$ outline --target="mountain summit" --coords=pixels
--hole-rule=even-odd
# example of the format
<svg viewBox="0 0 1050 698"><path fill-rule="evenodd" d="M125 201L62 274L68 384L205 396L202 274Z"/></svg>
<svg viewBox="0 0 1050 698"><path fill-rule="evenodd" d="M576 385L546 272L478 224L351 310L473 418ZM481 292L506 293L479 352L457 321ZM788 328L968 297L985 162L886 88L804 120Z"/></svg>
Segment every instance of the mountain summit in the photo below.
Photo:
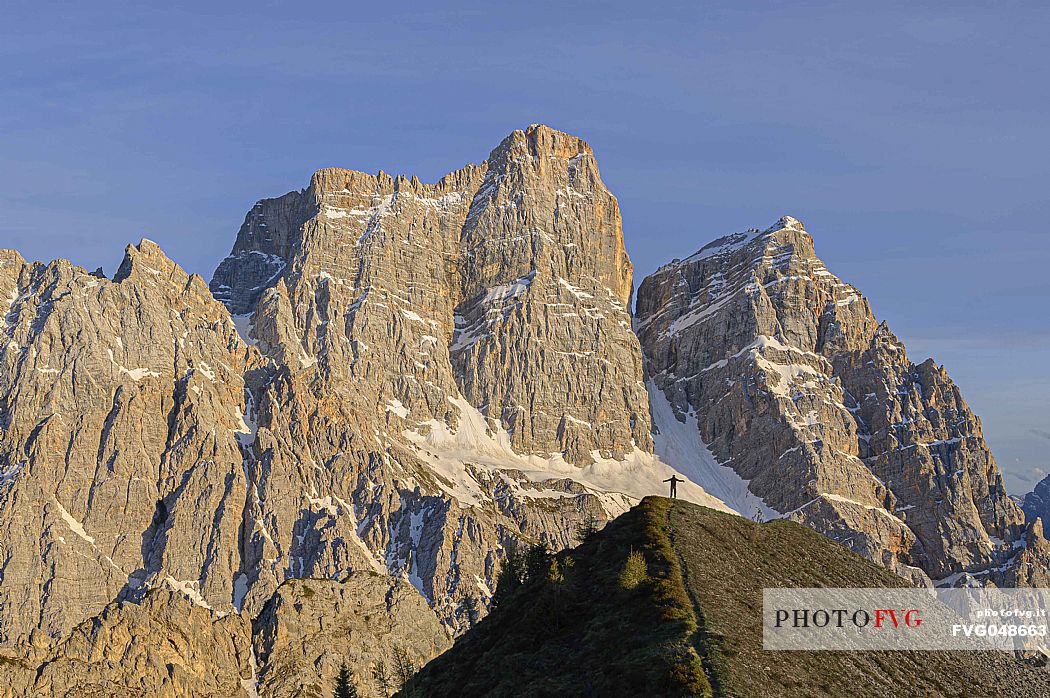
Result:
<svg viewBox="0 0 1050 698"><path fill-rule="evenodd" d="M1018 569L1027 539L1021 511L1007 495L1000 472L981 432L981 425L942 366L930 361L912 364L901 341L875 317L860 291L833 275L814 253L813 240L798 220L786 215L772 227L720 238L688 258L666 265L640 284L637 307L637 331L643 346L654 404L666 402L674 419L692 429L719 464L729 467L777 516L795 519L908 577L948 584L979 576L1002 582ZM720 489L702 481L716 497Z"/></svg>
<svg viewBox="0 0 1050 698"><path fill-rule="evenodd" d="M1050 549L1038 525L1025 528L971 412L941 366L911 363L899 341L874 318L860 291L836 279L814 254L812 240L797 219L721 238L643 280L631 318L632 266L624 246L619 205L602 181L592 149L577 137L537 124L510 134L479 164L466 165L430 185L408 176L323 168L305 188L254 205L210 284L182 269L148 239L130 247L112 280L60 260L30 264L14 251L0 252L0 558L0 658L24 667L35 692L61 695L63 681L124 685L142 657L135 639L147 635L166 645L163 664L142 668L139 690L223 696L242 683L267 695L291 695L332 677L345 659L360 674L401 656L425 662L485 614L508 549L541 541L557 551L575 543L579 532L623 514L677 473L683 499L752 519L796 519L915 582L1037 584L1045 581ZM330 627L355 628L377 648L331 647ZM238 667L215 684L193 680L201 667ZM316 666L316 677L290 669Z"/></svg>
<svg viewBox="0 0 1050 698"><path fill-rule="evenodd" d="M801 587L848 588L900 588L906 581L793 522L779 521L761 524L684 502L650 496L583 545L555 557L546 574L533 577L445 653L426 666L398 696L554 696L577 695L628 696L801 696L906 695L968 696L979 695L1042 696L1050 689L1050 675L1002 652L879 651L764 651L761 612L764 588Z"/></svg>

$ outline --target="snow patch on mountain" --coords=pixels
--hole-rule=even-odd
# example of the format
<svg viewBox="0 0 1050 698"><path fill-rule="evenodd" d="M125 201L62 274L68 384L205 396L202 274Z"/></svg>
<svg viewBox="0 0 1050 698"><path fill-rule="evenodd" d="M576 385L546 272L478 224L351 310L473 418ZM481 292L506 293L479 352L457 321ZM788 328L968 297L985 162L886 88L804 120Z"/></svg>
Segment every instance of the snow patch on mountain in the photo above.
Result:
<svg viewBox="0 0 1050 698"><path fill-rule="evenodd" d="M701 488L710 496L717 498L739 514L757 521L765 521L780 517L780 513L766 505L764 501L748 489L748 481L743 479L731 467L720 465L700 436L696 416L691 412L686 415L684 423L679 420L664 393L650 380L646 384L649 395L653 421L655 454L662 461L673 464L675 469Z"/></svg>
<svg viewBox="0 0 1050 698"><path fill-rule="evenodd" d="M444 491L465 505L482 507L489 498L471 472L478 469L493 472L518 470L531 482L538 486L538 491L515 487L522 496L543 497L553 495L566 496L563 492L542 486L546 481L568 479L578 483L597 496L610 517L622 513L646 496L667 494L667 486L663 481L673 475L685 476L688 481L677 490L680 498L729 513L744 513L719 498L708 493L688 471L673 467L660 458L636 448L622 460L602 457L598 451L592 452L593 464L581 467L568 463L560 452L550 456L517 453L511 446L510 436L501 425L494 425L462 396L448 400L460 410L459 423L453 427L439 420L430 420L419 425L423 429L409 429L403 433L437 477ZM749 504L747 515L755 508Z"/></svg>

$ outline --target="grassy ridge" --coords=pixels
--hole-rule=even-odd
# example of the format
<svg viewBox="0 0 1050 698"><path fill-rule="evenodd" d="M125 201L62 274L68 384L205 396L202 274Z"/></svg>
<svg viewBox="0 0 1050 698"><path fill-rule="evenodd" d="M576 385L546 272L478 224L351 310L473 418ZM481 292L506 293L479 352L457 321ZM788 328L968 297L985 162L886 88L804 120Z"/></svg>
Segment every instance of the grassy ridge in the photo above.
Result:
<svg viewBox="0 0 1050 698"><path fill-rule="evenodd" d="M880 652L779 652L762 650L762 588L785 587L907 587L903 579L798 524L786 521L758 524L741 518L678 501L669 507L671 543L681 560L686 588L703 615L702 652L719 696L845 696L1050 696L1050 672L1021 663L1005 652L884 651Z"/></svg>
<svg viewBox="0 0 1050 698"><path fill-rule="evenodd" d="M399 696L691 696L712 694L695 642L699 623L684 585L678 556L672 547L667 525L669 502L652 498L608 525L604 531L579 547L556 556L556 574L528 584L463 637L450 650L427 665Z"/></svg>
<svg viewBox="0 0 1050 698"><path fill-rule="evenodd" d="M581 696L892 696L1050 696L1050 672L1026 665L1002 652L773 652L762 650L762 589L766 587L903 587L904 580L806 528L784 520L762 524L679 501L650 497L578 548L559 554L550 574L526 583L444 654L431 662L401 691L400 696L526 697Z"/></svg>

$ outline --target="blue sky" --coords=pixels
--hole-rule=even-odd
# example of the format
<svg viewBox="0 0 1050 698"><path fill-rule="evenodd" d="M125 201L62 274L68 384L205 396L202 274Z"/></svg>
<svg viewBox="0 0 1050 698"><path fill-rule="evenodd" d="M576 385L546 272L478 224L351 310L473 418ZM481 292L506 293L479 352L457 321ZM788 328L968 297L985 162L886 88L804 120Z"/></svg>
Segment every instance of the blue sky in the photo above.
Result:
<svg viewBox="0 0 1050 698"><path fill-rule="evenodd" d="M148 8L145 3L11 4L0 27L0 244L33 259L65 258L113 272L125 244L148 235L188 269L206 277L229 248L245 212L256 199L304 187L312 171L325 165L413 173L429 181L469 161L480 161L511 130L539 121L582 136L594 146L605 180L621 201L627 241L639 277L725 233L768 225L785 212L804 220L829 268L861 288L919 361L930 355L945 364L978 414L1012 492L1026 492L1050 465L1050 375L1048 195L1050 85L1045 47L1050 10L1044 3L640 3L611 1L568 3L352 3L185 3Z"/></svg>

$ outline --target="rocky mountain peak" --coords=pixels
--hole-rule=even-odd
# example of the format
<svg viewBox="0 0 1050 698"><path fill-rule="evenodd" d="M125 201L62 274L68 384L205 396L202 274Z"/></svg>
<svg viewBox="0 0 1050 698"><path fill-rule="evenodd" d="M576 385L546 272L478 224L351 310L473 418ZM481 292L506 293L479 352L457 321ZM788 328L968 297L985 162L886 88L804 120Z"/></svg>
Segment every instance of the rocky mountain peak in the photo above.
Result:
<svg viewBox="0 0 1050 698"><path fill-rule="evenodd" d="M695 415L699 435L718 463L730 467L764 503L782 515L802 521L908 576L915 567L936 580L995 567L1014 557L1021 530L1019 511L1005 493L1002 478L981 435L979 423L944 370L931 361L915 366L887 325L876 320L861 292L834 276L813 251L813 241L797 219L785 217L769 228L720 238L685 260L663 267L640 284L636 321L652 385L680 417Z"/></svg>
<svg viewBox="0 0 1050 698"><path fill-rule="evenodd" d="M789 228L797 230L804 231L804 227L801 221L789 215L783 215L775 225L770 228L771 231L775 231L781 229Z"/></svg>
<svg viewBox="0 0 1050 698"><path fill-rule="evenodd" d="M515 130L502 141L492 152L488 161L493 162L511 157L525 155L535 158L547 157L568 160L574 159L584 155L593 157L593 150L585 141L575 136L555 130L543 124L532 124L524 130Z"/></svg>
<svg viewBox="0 0 1050 698"><path fill-rule="evenodd" d="M341 566L363 564L356 550L377 551L386 571L407 575L451 626L461 622L460 600L486 595L504 542L520 535L541 536L557 547L571 539L572 521L588 513L621 511L628 501L622 491L652 491L669 469L654 459L641 356L628 309L633 273L623 242L619 205L603 183L589 146L578 138L539 125L510 134L481 165L467 165L429 184L412 177L330 168L315 173L307 189L257 203L247 216L230 255L218 266L210 288L228 307L245 339L259 348L274 375L251 389L254 435L245 457L248 481L262 477L283 492L311 492L312 503L332 496L332 510L310 505L310 516L262 492L248 504L248 517L281 534L249 532L244 570L249 587L244 604L258 604L289 572L274 570L268 559L292 559L293 574L330 574ZM300 541L289 532L303 526L319 532ZM331 549L335 536L363 545ZM336 521L335 531L319 533L329 519ZM707 497L694 485L690 496Z"/></svg>
<svg viewBox="0 0 1050 698"><path fill-rule="evenodd" d="M282 355L302 356L328 377L346 374L346 368L371 362L361 348L374 348L377 358L390 339L372 334L393 325L411 327L416 341L431 345L432 364L411 360L371 389L372 399L395 399L422 418L428 415L443 420L450 414L446 400L461 396L509 434L514 448L546 454L563 453L571 462L593 462L592 451L621 458L635 448L651 448L640 380L640 353L630 327L631 265L624 246L618 204L602 183L590 147L578 138L538 125L508 135L483 165L469 165L430 185L411 178L333 168L317 171L306 191L260 202L249 212L230 257L218 267L210 288L237 315L251 315L267 290L283 279L292 316L277 324L269 312L281 304L265 303L268 312L251 316L254 329L270 328L271 336L257 338ZM553 395L565 392L562 375L583 371L595 377L594 386L565 404L541 405L524 394ZM599 418L597 427L582 427L597 415L598 397L589 392L611 380L617 385L620 419ZM511 344L527 356L541 350L546 358L508 363L509 373L497 376L486 366L493 355L505 356ZM416 398L393 384L412 374L425 387ZM393 310L393 317L372 329L372 317ZM339 327L330 320L339 312L350 322ZM610 373L610 366L629 366L628 373ZM605 351L628 352L612 361ZM610 344L606 335L623 338Z"/></svg>
<svg viewBox="0 0 1050 698"><path fill-rule="evenodd" d="M0 249L0 267L10 266L19 267L23 266L25 264L25 260L19 252L13 249Z"/></svg>
<svg viewBox="0 0 1050 698"><path fill-rule="evenodd" d="M155 277L184 283L189 282L190 276L176 263L167 256L156 242L143 237L137 245L129 244L125 249L124 256L112 280L116 283L120 283L135 274L150 274Z"/></svg>
<svg viewBox="0 0 1050 698"><path fill-rule="evenodd" d="M974 579L1034 584L1046 581L1050 549L1037 524L1025 528L969 408L941 365L917 364L856 288L835 277L814 253L813 240L796 218L721 238L643 280L631 318L632 265L625 249L618 202L603 183L593 152L584 141L539 124L508 135L481 164L466 165L429 184L415 177L332 168L318 170L304 189L255 203L209 285L183 270L148 239L129 247L112 281L62 260L28 264L13 250L0 253L0 644L15 653L26 686L64 686L58 671L95 686L126 670L114 656L153 661L128 648L128 636L180 637L184 617L195 641L173 645L146 669L152 690L171 673L186 691L229 695L247 680L283 695L307 689L310 674L338 669L324 658L337 634L370 638L347 649L348 661L376 662L400 633L417 636L413 657L428 658L487 609L505 551L525 540L562 548L576 541L580 522L613 518L678 472L681 497L757 519L793 518L918 582L961 583ZM213 684L190 677L216 664L237 668ZM93 669L57 663L66 650Z"/></svg>

